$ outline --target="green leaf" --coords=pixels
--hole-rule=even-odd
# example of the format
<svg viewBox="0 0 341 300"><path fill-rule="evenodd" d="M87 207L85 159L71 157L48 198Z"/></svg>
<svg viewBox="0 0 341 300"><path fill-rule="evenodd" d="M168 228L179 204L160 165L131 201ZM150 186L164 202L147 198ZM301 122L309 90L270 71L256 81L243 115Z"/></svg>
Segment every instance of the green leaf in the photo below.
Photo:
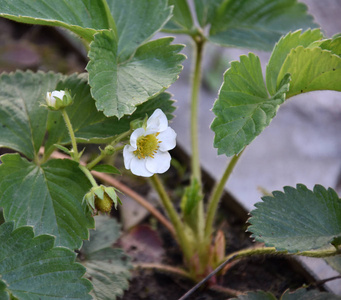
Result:
<svg viewBox="0 0 341 300"><path fill-rule="evenodd" d="M188 5L187 0L169 0L169 5L173 5L174 6L173 11L173 16L171 20L173 24L169 26L167 23L166 28L170 30L172 26L175 26L175 29L181 30L185 29L186 30L191 30L193 26L193 21L190 9Z"/></svg>
<svg viewBox="0 0 341 300"><path fill-rule="evenodd" d="M101 164L102 165L97 165L91 169L94 171L105 173L116 174L120 175L121 173L118 169L113 166L109 165L105 165Z"/></svg>
<svg viewBox="0 0 341 300"><path fill-rule="evenodd" d="M232 298L232 300L238 300L236 299L243 300L275 300L277 299L273 294L269 292L258 291L256 292L249 292L245 295L241 295L236 298Z"/></svg>
<svg viewBox="0 0 341 300"><path fill-rule="evenodd" d="M259 58L252 53L247 56L240 56L240 62L232 62L231 67L224 75L224 82L220 90L218 98L214 105L213 110L216 116L211 126L212 130L215 132L214 147L218 148L218 154L225 154L229 156L237 154L267 127L271 121L275 116L280 104L284 102L286 93L289 87L290 76L286 76L281 84L281 87L275 95L269 98L264 83Z"/></svg>
<svg viewBox="0 0 341 300"><path fill-rule="evenodd" d="M216 11L214 17L211 17L212 21L209 38L212 42L217 43L223 46L236 46L269 51L281 36L291 30L313 28L318 27L313 21L312 16L308 15L306 5L299 3L295 0L280 0L276 1L268 0L262 0L258 1L250 0L232 0L222 2L222 4Z"/></svg>
<svg viewBox="0 0 341 300"><path fill-rule="evenodd" d="M185 57L178 53L184 46L178 45L169 45L174 38L164 38L148 42L138 48L134 56L128 62L117 64L117 42L112 31L103 31L95 35L94 40L90 45L90 51L89 53L90 61L87 66L92 95L96 101L97 110L103 111L106 116L116 116L119 118L126 114L132 114L135 110L137 105L142 103L155 96L170 86L178 77L178 75L182 69L181 63Z"/></svg>
<svg viewBox="0 0 341 300"><path fill-rule="evenodd" d="M96 224L96 230L91 232L90 242L86 241L81 251L81 256L83 257L82 264L87 268L87 277L89 277L93 284L94 288L93 292L95 299L108 300L115 300L117 296L123 296L123 291L128 288L131 266L129 257L120 249L114 249L110 247L114 244L120 235L120 228L115 219L104 216L95 216Z"/></svg>
<svg viewBox="0 0 341 300"><path fill-rule="evenodd" d="M86 40L90 42L98 29L109 29L109 24L106 15L105 7L102 1L74 0L70 1L66 0L51 1L45 0L25 1L27 0L0 0L0 16L19 22L43 25L60 26L72 31Z"/></svg>
<svg viewBox="0 0 341 300"><path fill-rule="evenodd" d="M288 290L278 299L282 300L340 300L341 297L330 293L322 292L315 290L307 290L302 288L292 292ZM258 291L256 292L249 292L245 295L242 295L237 298L233 298L233 300L238 300L236 299L243 300L275 300L277 299L273 294L269 292Z"/></svg>
<svg viewBox="0 0 341 300"><path fill-rule="evenodd" d="M309 290L309 291L303 288L302 288L290 293L288 289L283 295L282 294L281 300L340 300L341 298L341 297L330 293L325 292L321 292L317 290Z"/></svg>
<svg viewBox="0 0 341 300"><path fill-rule="evenodd" d="M263 202L258 203L254 206L258 207L251 212L252 217L248 220L251 225L247 230L253 233L252 237L259 241L263 242L268 246L273 246L280 250L286 250L290 252L294 252L303 251L320 248L329 245L336 238L341 236L341 201L334 190L329 188L328 190L319 185L315 186L313 191L308 190L305 185L299 184L296 188L290 187L284 187L284 193L277 191L273 192L273 197L266 196L262 198Z"/></svg>
<svg viewBox="0 0 341 300"><path fill-rule="evenodd" d="M88 180L78 167L77 163L70 160L51 160L39 167L16 154L9 154L1 156L2 163L0 166L0 205L4 210L4 216L6 221L14 221L16 227L27 225L33 225L37 235L46 233L56 236L56 246L64 246L72 249L76 249L80 248L83 239L88 239L88 228L93 228L93 219L90 213L86 209L86 204L82 205L82 200L84 195L90 188L90 184Z"/></svg>
<svg viewBox="0 0 341 300"><path fill-rule="evenodd" d="M10 74L1 74L0 79L0 147L7 147L22 153L28 158L33 159L37 154L44 140L48 111L46 107L41 106L45 101L46 93L53 90L61 76L60 74L37 72L39 73L33 73L29 71L25 72L18 71Z"/></svg>
<svg viewBox="0 0 341 300"><path fill-rule="evenodd" d="M290 88L287 94L287 98L288 98L301 93L318 90L330 90L341 91L341 58L338 56L333 54L329 51L316 47L311 49L300 46L298 48L292 49L283 64L277 78L277 86L279 86L281 79L288 73L290 74L292 79L290 84Z"/></svg>
<svg viewBox="0 0 341 300"><path fill-rule="evenodd" d="M82 277L85 272L85 268L79 264L75 262L75 253L68 249L60 247L54 247L54 237L47 235L42 235L34 237L33 229L27 226L18 228L14 230L14 222L7 222L0 226L0 295L1 299L9 299L8 291L14 297L21 300L26 300L71 299L91 299L89 293L92 288L90 282Z"/></svg>
<svg viewBox="0 0 341 300"><path fill-rule="evenodd" d="M94 99L91 97L90 90L87 80L87 76L74 74L57 84L56 89L61 90L69 89L74 97L74 103L65 109L71 121L78 142L105 143L113 137L126 131L130 130L130 122L135 119L140 118L144 119L146 115L150 116L156 108L161 108L170 120L173 117L172 112L176 109L173 105L174 101L170 100L171 96L169 93L162 93L137 107L136 111L130 116L125 116L119 120L115 117L106 117L102 112L98 112L96 108ZM48 136L45 146L45 150L49 153L55 148L54 144L66 144L70 143L70 138L62 116L60 112L49 111L47 126Z"/></svg>
<svg viewBox="0 0 341 300"><path fill-rule="evenodd" d="M216 11L223 1L224 0L194 0L196 14L198 20L201 27L205 27L208 24L212 23L216 15Z"/></svg>
<svg viewBox="0 0 341 300"><path fill-rule="evenodd" d="M308 30L304 33L300 30L290 33L280 39L275 46L272 53L266 69L266 82L268 90L270 95L274 95L277 90L277 85L278 75L283 64L286 58L292 49L299 46L308 47L312 43L316 41L321 40L323 36L319 28L314 30Z"/></svg>
<svg viewBox="0 0 341 300"><path fill-rule="evenodd" d="M309 46L309 48L318 46L319 47L324 50L328 50L332 52L332 53L341 57L341 36L337 35L331 39L321 40L323 41L318 41Z"/></svg>
<svg viewBox="0 0 341 300"><path fill-rule="evenodd" d="M182 198L181 205L181 209L184 215L185 216L189 216L193 210L201 200L202 200L203 196L201 192L201 187L199 184L197 179L194 179L189 186L185 188L184 194Z"/></svg>
<svg viewBox="0 0 341 300"><path fill-rule="evenodd" d="M118 48L117 52L118 62L122 62L129 58L140 45L148 40L167 23L167 22L171 17L172 8L167 5L167 0L150 0L146 1L126 0L125 1L119 0L108 0L108 6L109 6L115 21L118 35Z"/></svg>

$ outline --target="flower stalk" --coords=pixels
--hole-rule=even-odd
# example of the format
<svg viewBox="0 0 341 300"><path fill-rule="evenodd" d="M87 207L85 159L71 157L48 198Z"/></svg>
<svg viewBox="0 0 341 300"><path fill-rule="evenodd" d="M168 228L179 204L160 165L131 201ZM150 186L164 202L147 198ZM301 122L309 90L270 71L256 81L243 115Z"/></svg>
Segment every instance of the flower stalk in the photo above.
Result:
<svg viewBox="0 0 341 300"><path fill-rule="evenodd" d="M205 237L209 237L212 233L213 229L213 224L216 213L218 206L219 201L224 190L225 185L231 174L234 168L243 152L243 151L238 154L232 157L232 158L228 164L223 175L220 180L216 185L209 199L206 220L205 233Z"/></svg>
<svg viewBox="0 0 341 300"><path fill-rule="evenodd" d="M68 130L71 141L72 147L73 148L72 151L73 153L72 158L77 162L79 162L80 158L79 152L78 151L77 144L75 136L71 122L65 108L62 108L61 110L66 126Z"/></svg>
<svg viewBox="0 0 341 300"><path fill-rule="evenodd" d="M192 156L191 163L192 173L192 177L196 179L201 183L201 174L199 152L199 147L198 140L199 142L198 127L198 113L199 95L201 83L201 69L203 52L205 41L201 35L198 34L193 37L195 48L195 52L194 75L192 80L191 103L191 137Z"/></svg>
<svg viewBox="0 0 341 300"><path fill-rule="evenodd" d="M159 195L162 203L174 227L179 244L183 252L185 260L187 264L189 263L192 255L191 247L189 242L184 232L183 228L184 226L169 197L165 189L163 184L158 176L155 173L150 179L153 186Z"/></svg>

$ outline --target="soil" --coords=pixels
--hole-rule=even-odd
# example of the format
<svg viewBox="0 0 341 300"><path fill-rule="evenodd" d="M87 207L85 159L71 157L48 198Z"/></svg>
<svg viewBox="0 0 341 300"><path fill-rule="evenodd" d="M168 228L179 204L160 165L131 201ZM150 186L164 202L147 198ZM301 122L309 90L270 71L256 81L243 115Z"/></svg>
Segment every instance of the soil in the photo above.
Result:
<svg viewBox="0 0 341 300"><path fill-rule="evenodd" d="M12 71L16 69L49 70L66 73L83 72L86 64L83 53L53 28L19 24L0 18L0 71ZM294 289L311 282L312 278L294 261L280 256L278 257L256 257L241 261L231 267L227 273L219 279L219 285L239 291L260 290L270 291L278 296L288 288ZM190 280L153 269L140 268L134 270L129 289L120 300L128 300L146 299L155 300L174 300L179 298L195 284ZM174 240L163 226L156 224L154 218L149 217L144 220L144 226L153 227L157 229L154 233L144 237L148 238L152 235L155 242L151 248L145 248L138 244L126 250L132 255L132 263L145 262L151 262L151 257L157 258L157 263L181 267L182 261L182 256ZM216 226L225 233L227 253L231 253L237 250L253 246L254 244L245 232L246 228L247 213L229 194L225 192ZM187 172L180 176L176 169L173 169L161 178L169 183L169 190L173 199L179 199L180 192L178 187L189 181ZM230 297L224 292L204 287L187 299L227 299ZM178 148L172 155L182 164L188 163L188 157ZM205 187L209 192L213 185L213 179L203 172ZM144 185L139 184L141 194L148 195L148 188ZM13 52L13 48L18 50Z"/></svg>

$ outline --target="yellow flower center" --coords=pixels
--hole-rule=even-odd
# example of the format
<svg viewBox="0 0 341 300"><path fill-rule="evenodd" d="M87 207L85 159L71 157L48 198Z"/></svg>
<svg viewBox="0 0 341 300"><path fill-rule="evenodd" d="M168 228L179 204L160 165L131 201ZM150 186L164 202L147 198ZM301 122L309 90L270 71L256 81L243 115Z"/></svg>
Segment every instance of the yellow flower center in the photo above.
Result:
<svg viewBox="0 0 341 300"><path fill-rule="evenodd" d="M138 137L136 142L137 146L137 151L136 149L133 153L139 158L137 159L144 159L148 157L154 158L154 155L157 151L159 147L159 143L162 143L156 137L160 134L158 133L154 134L150 134L146 136L142 136Z"/></svg>

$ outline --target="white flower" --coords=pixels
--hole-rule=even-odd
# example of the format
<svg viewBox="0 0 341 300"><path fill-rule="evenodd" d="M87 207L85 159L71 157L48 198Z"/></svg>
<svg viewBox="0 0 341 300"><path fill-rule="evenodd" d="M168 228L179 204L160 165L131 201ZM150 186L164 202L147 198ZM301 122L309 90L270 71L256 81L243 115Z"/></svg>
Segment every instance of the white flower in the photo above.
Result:
<svg viewBox="0 0 341 300"><path fill-rule="evenodd" d="M65 94L65 91L62 90L60 91L47 92L46 99L47 105L51 107L55 107L56 105L57 98L61 100L62 100Z"/></svg>
<svg viewBox="0 0 341 300"><path fill-rule="evenodd" d="M129 170L130 169L133 174L140 176L149 177L156 173L164 173L170 168L171 155L167 152L176 146L176 134L174 130L168 126L168 121L166 116L160 109L156 109L146 122L146 125L141 128L136 129L131 135L130 140L130 145L126 145L124 148L123 153L125 168Z"/></svg>
<svg viewBox="0 0 341 300"><path fill-rule="evenodd" d="M73 99L70 94L69 91L65 90L66 91L61 90L59 91L47 92L46 97L46 103L49 108L53 110L58 110L62 108L66 107L72 104L73 100Z"/></svg>

